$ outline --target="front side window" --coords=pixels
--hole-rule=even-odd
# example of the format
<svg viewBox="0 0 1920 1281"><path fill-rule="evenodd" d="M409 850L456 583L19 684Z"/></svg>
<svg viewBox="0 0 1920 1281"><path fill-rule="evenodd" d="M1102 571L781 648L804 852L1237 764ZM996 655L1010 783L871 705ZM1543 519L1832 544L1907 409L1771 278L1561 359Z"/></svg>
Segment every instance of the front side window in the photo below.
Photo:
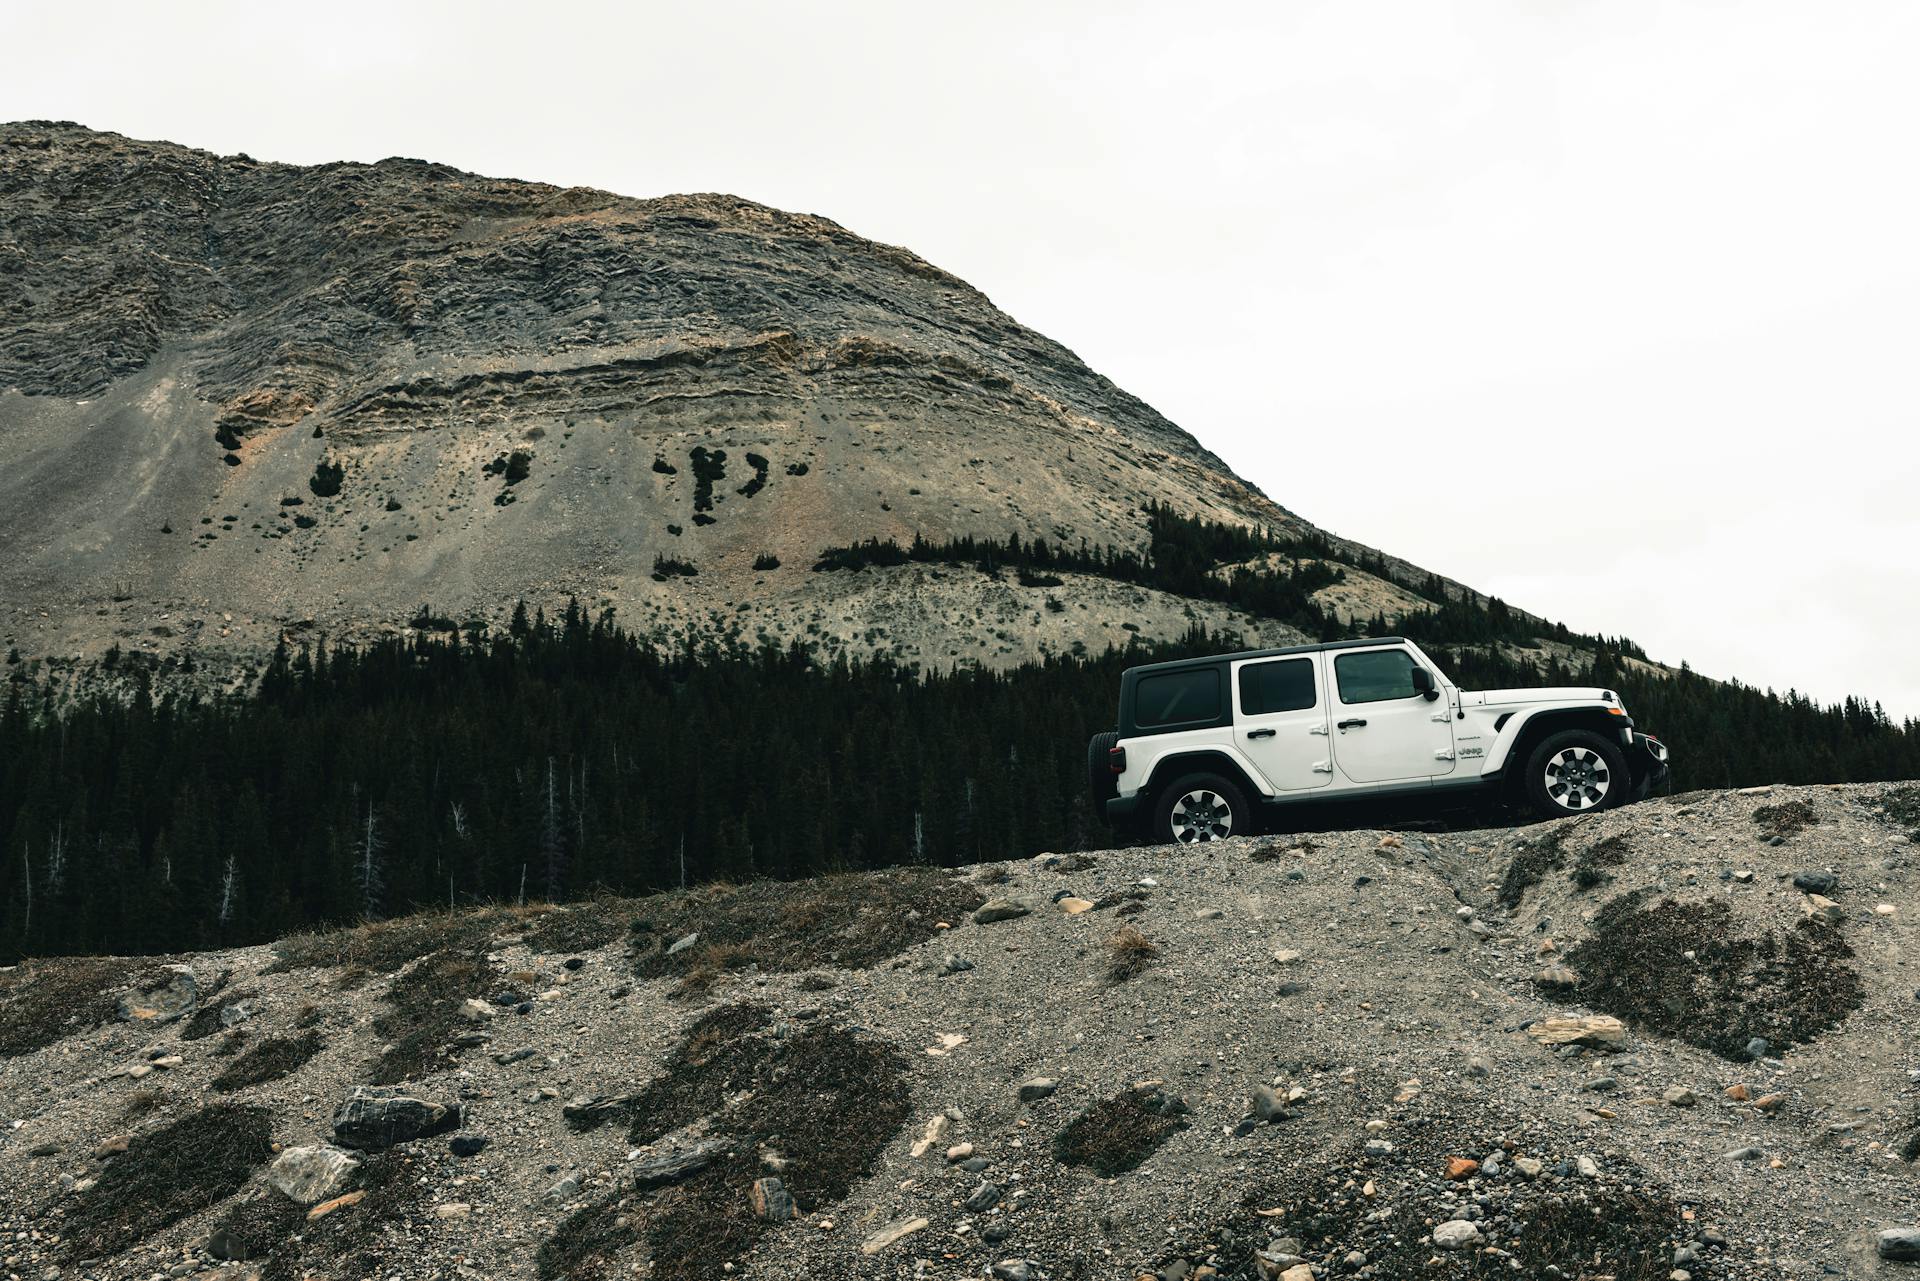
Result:
<svg viewBox="0 0 1920 1281"><path fill-rule="evenodd" d="M1415 662L1405 650L1394 649L1339 655L1334 662L1340 699L1349 705L1414 697L1416 693L1412 678Z"/></svg>
<svg viewBox="0 0 1920 1281"><path fill-rule="evenodd" d="M1247 664L1240 668L1238 679L1242 713L1250 716L1310 709L1317 704L1317 692L1312 660L1303 658Z"/></svg>
<svg viewBox="0 0 1920 1281"><path fill-rule="evenodd" d="M1221 715L1222 703L1220 674L1217 668L1200 668L1144 677L1138 683L1135 693L1135 722L1140 727L1157 727L1218 721Z"/></svg>

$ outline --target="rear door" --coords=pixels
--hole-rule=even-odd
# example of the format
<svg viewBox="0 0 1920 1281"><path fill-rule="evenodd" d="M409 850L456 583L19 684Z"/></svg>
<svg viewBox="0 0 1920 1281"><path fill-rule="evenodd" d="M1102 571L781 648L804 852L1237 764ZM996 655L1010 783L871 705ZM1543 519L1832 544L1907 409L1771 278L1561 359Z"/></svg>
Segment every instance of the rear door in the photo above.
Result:
<svg viewBox="0 0 1920 1281"><path fill-rule="evenodd" d="M1333 776L1329 739L1329 717L1321 655L1303 655L1278 658L1247 660L1232 664L1235 704L1234 732L1236 745L1279 793L1295 792L1328 785Z"/></svg>
<svg viewBox="0 0 1920 1281"><path fill-rule="evenodd" d="M1405 646L1330 651L1334 759L1342 775L1356 783L1413 781L1451 773L1454 767L1452 716L1446 697L1430 701L1415 688L1411 675L1418 662ZM1428 669L1439 689L1439 675Z"/></svg>

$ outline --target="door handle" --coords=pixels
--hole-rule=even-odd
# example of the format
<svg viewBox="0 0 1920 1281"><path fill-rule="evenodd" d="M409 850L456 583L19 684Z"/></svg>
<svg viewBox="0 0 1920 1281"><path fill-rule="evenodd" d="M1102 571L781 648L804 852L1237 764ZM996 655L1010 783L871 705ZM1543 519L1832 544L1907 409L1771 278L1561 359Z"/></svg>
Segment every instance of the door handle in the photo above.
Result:
<svg viewBox="0 0 1920 1281"><path fill-rule="evenodd" d="M1338 722L1337 727L1342 730L1353 728L1365 727L1368 722L1364 719L1349 719Z"/></svg>
<svg viewBox="0 0 1920 1281"><path fill-rule="evenodd" d="M1271 738L1276 736L1277 730L1270 728L1263 728L1250 731L1246 734L1249 740Z"/></svg>

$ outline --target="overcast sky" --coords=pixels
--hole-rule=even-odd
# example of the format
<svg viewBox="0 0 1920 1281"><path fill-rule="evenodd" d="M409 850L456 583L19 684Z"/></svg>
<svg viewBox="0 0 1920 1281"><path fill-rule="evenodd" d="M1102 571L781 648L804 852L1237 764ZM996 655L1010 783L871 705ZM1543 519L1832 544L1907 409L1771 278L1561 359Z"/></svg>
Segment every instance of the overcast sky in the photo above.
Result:
<svg viewBox="0 0 1920 1281"><path fill-rule="evenodd" d="M1240 5L858 4L34 4L11 2L0 118L50 118L285 162L419 156L486 173L641 194L719 190L833 218L860 234L912 247L1159 408L1299 515L1579 628L1631 634L1658 659L1831 700L1856 691L1920 717L1920 162L1920 7L1909 3L1271 3Z"/></svg>

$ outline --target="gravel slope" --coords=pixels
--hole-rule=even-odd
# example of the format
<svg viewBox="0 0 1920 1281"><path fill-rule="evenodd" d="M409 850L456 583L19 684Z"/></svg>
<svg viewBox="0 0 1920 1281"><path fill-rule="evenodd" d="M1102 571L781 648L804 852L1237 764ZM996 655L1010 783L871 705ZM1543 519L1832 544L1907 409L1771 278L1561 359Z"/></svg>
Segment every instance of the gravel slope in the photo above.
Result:
<svg viewBox="0 0 1920 1281"><path fill-rule="evenodd" d="M0 1276L130 1278L220 1271L223 1276L531 1277L556 1229L571 1254L548 1253L548 1275L810 1277L1329 1277L1605 1276L1722 1278L1920 1276L1920 1268L1875 1257L1880 1232L1920 1223L1913 1137L1920 1119L1914 791L1861 786L1688 794L1558 825L1484 832L1350 832L1235 840L1207 850L1142 848L915 875L416 923L293 947L295 957L352 962L278 971L271 947L186 957L201 998L186 1018L86 1025L94 995L155 974L148 960L0 973L0 1150ZM399 1144L339 1186L368 1193L312 1221L270 1184L264 1155L128 1250L95 1260L63 1240L100 1212L97 1187L120 1188L115 1210L201 1177L168 1128L223 1102L267 1108L274 1145L323 1144L346 1093L384 1074L429 1101L465 1107L458 1130ZM261 1044L309 1034L323 1046L287 1077L221 1092L213 1080ZM1605 1014L1589 997L1628 1015L1615 1045L1542 1045L1545 1018ZM1811 1038L1728 1055L1700 1045L1730 1028L1790 1026ZM387 976L426 951L441 976L395 1019ZM799 1211L786 1222L755 1219L746 1186L783 1177ZM1129 925L1156 949L1134 977L1114 978L1110 940ZM75 986L51 1016L62 1039L17 1053L48 1020L31 1005L66 974ZM861 1164L843 1198L813 1193L828 1153ZM664 1154L724 1148L714 1166L660 1177ZM258 1259L227 1261L243 1213L261 1222ZM1687 937L1661 935L1669 898L1697 914ZM1063 1162L1055 1139L1094 1104L1067 1155L1096 1167ZM1831 874L1823 906L1792 883L1807 873ZM1729 955L1754 961L1726 983L1711 968ZM218 1010L246 998L235 1032L220 1031ZM570 1125L592 1098L604 1125ZM480 1136L488 1145L463 1158L450 1145Z"/></svg>

